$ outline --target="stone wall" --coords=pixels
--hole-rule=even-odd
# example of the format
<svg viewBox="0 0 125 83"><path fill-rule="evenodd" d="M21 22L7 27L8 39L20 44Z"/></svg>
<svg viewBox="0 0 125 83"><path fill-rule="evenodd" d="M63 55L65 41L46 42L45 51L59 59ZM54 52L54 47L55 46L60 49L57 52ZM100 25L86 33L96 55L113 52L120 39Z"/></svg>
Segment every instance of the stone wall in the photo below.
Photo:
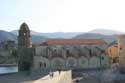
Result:
<svg viewBox="0 0 125 83"><path fill-rule="evenodd" d="M88 59L89 58L83 57L76 58L72 57L69 57L66 59L61 58L57 57L49 59L41 56L34 56L33 63L34 61L33 65L33 69L37 70L42 69L82 69L93 68L108 67L109 65L109 58L107 56L103 56L103 59L102 59L99 57L95 56Z"/></svg>
<svg viewBox="0 0 125 83"><path fill-rule="evenodd" d="M33 68L36 69L76 69L93 68L105 67L109 66L109 58L107 54L106 47L105 45L73 45L75 46L71 45L57 45L53 46L40 46L35 48L35 55L33 59L34 60L33 63Z"/></svg>

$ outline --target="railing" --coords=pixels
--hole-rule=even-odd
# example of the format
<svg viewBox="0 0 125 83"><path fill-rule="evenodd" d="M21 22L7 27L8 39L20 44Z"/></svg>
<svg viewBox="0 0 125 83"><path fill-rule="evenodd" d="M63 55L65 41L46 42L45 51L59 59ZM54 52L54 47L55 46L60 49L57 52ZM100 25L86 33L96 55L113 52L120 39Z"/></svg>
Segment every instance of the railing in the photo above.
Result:
<svg viewBox="0 0 125 83"><path fill-rule="evenodd" d="M0 67L7 67L18 66L17 64L0 64Z"/></svg>

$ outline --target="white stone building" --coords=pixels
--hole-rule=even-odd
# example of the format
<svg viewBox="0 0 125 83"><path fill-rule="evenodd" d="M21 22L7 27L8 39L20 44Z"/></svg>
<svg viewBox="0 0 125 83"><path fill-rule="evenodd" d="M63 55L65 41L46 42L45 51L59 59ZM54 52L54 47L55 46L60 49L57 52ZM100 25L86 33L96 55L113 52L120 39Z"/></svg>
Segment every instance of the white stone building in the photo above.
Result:
<svg viewBox="0 0 125 83"><path fill-rule="evenodd" d="M108 67L109 65L109 60L107 52L107 45L105 41L101 39L58 39L54 40L48 40L48 41L43 43L40 45L34 47L35 51L35 54L33 60L33 69L66 69L78 69L93 68Z"/></svg>
<svg viewBox="0 0 125 83"><path fill-rule="evenodd" d="M32 35L31 37L30 31L26 23L23 23L20 28L19 32L18 41L18 48L19 64L18 62L19 67L19 71L29 70L29 69L33 70L46 69L78 69L93 68L108 67L109 65L109 58L107 52L107 45L105 41L101 39L52 39L40 44L32 46L32 40L31 42Z"/></svg>

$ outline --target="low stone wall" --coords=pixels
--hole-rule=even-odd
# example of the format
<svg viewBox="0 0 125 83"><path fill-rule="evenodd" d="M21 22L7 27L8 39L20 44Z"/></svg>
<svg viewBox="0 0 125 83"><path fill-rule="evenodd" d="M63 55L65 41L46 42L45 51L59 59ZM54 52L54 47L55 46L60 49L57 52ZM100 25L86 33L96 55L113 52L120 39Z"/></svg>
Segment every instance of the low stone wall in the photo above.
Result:
<svg viewBox="0 0 125 83"><path fill-rule="evenodd" d="M15 64L0 64L0 67L17 67L19 65Z"/></svg>

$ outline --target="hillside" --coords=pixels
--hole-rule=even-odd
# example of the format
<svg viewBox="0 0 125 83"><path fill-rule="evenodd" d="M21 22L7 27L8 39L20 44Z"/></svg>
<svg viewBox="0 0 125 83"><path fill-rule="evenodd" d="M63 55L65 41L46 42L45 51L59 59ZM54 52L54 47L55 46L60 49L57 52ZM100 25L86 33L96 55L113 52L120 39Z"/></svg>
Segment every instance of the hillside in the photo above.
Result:
<svg viewBox="0 0 125 83"><path fill-rule="evenodd" d="M69 39L74 38L74 39L89 38L93 38L91 39L96 38L100 38L105 40L109 43L114 42L112 41L116 41L116 37L118 37L115 35L121 34L125 34L122 32L117 31L113 30L101 29L96 29L91 31L84 33L86 32L65 32L67 33L63 32L59 32L47 33L43 33L39 32L31 31L32 37L32 42L35 43L40 43L46 40L51 38L52 39ZM4 31L0 30L0 41L10 40L14 40L17 41L18 31L19 30L16 30L9 32Z"/></svg>
<svg viewBox="0 0 125 83"><path fill-rule="evenodd" d="M72 38L75 39L85 39L83 38L88 39L96 39L100 38L105 40L107 43L112 43L110 42L116 41L117 36L115 35L105 35L94 33L84 33L86 34L81 34L74 37Z"/></svg>
<svg viewBox="0 0 125 83"><path fill-rule="evenodd" d="M48 39L49 39L49 38L42 36L32 35L32 43L34 44L44 42Z"/></svg>
<svg viewBox="0 0 125 83"><path fill-rule="evenodd" d="M12 40L17 42L17 35L15 35L10 32L5 31L1 30L0 31L0 42L10 40ZM35 35L32 35L32 42L35 43L40 43L48 39L47 37Z"/></svg>
<svg viewBox="0 0 125 83"><path fill-rule="evenodd" d="M3 41L11 40L16 41L17 40L17 36L11 33L6 31L0 30L0 42Z"/></svg>
<svg viewBox="0 0 125 83"><path fill-rule="evenodd" d="M31 30L31 34L33 35L40 36L44 36L50 38L67 38L65 39L70 38L71 38L78 35L84 33L82 32L56 32L46 33L36 32ZM10 32L14 34L17 35L18 35L18 30L14 30Z"/></svg>
<svg viewBox="0 0 125 83"><path fill-rule="evenodd" d="M102 29L95 29L88 32L89 33L95 33L105 35L114 35L121 34L125 34L124 32L122 32L114 30Z"/></svg>

